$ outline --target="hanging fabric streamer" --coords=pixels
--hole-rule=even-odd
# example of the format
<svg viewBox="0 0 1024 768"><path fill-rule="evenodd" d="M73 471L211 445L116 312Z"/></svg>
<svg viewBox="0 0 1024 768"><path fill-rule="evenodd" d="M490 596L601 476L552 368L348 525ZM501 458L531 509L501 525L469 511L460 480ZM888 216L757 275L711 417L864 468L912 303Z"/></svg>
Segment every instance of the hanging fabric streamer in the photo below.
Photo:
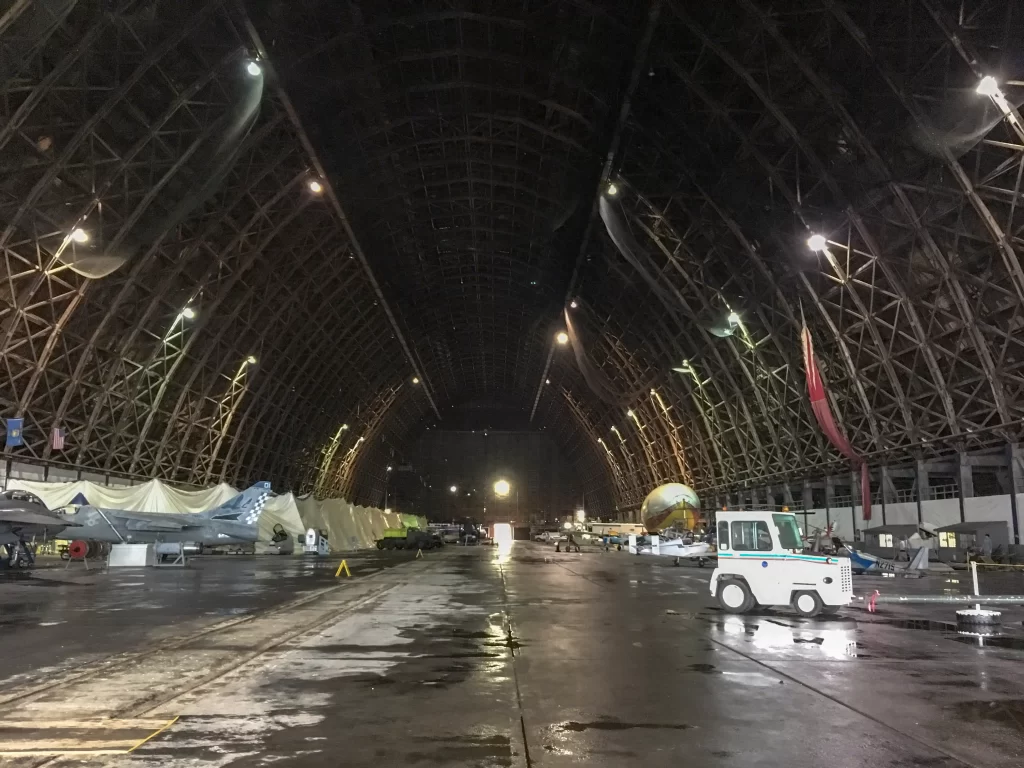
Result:
<svg viewBox="0 0 1024 768"><path fill-rule="evenodd" d="M657 279L647 268L649 258L632 234L620 214L605 196L601 196L599 203L599 211L609 237L616 248L623 257L636 271L653 291L664 301L670 305L675 303L674 298L662 282Z"/></svg>
<svg viewBox="0 0 1024 768"><path fill-rule="evenodd" d="M801 334L807 384L811 407L818 424L835 449L855 465L860 467L861 481L861 495L863 510L863 520L871 520L871 499L868 463L856 453L842 429L836 424L828 403L826 390L816 363L810 331L804 322Z"/></svg>
<svg viewBox="0 0 1024 768"><path fill-rule="evenodd" d="M588 357L583 341L579 335L568 310L564 310L565 325L579 370L590 389L601 399L608 403L625 408L634 402L650 389L651 383L644 384L634 391L622 393L618 392L613 385L611 379Z"/></svg>

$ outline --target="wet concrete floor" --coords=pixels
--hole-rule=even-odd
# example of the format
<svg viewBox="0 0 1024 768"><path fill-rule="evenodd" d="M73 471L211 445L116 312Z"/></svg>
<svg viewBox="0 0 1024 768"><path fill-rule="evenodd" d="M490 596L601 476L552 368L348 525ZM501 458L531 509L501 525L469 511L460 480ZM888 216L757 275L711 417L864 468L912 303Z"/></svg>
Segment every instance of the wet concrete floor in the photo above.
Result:
<svg viewBox="0 0 1024 768"><path fill-rule="evenodd" d="M983 640L956 634L951 609L871 615L854 608L831 620L804 620L782 609L739 618L717 611L706 589L711 570L615 553L558 554L544 545L518 542L509 553L486 548L453 548L416 560L375 553L352 580L333 580L333 566L304 576L302 561L271 558L202 563L210 582L159 571L133 577L154 591L146 596L116 573L88 586L39 587L46 594L72 590L77 598L39 598L46 621L61 620L114 592L127 593L126 612L95 612L94 638L111 639L136 601L148 617L168 620L118 641L114 657L92 660L105 651L86 643L60 652L64 673L26 672L0 686L0 764L16 766L392 766L822 766L988 766L1021 764L1024 751L1024 651L1020 647L1019 618L1010 613L1003 637ZM942 576L911 584L876 581L890 592L941 590ZM201 615L241 605L249 611L242 622L220 615L182 621L190 604ZM0 656L22 634L40 630L27 622L0 634ZM146 604L162 600L180 607L163 613ZM9 601L9 585L0 584L0 612ZM19 657L40 664L45 647ZM255 596L248 590L263 581L270 595ZM867 592L876 582L863 578L854 587Z"/></svg>
<svg viewBox="0 0 1024 768"><path fill-rule="evenodd" d="M95 565L89 571L80 564L27 571L0 571L0 685L16 674L107 656L166 638L173 638L229 619L256 614L333 583L336 563L298 557L253 557L227 556L194 558L186 568L115 569L109 572ZM347 555L349 564L364 576L411 559L411 554L370 552Z"/></svg>

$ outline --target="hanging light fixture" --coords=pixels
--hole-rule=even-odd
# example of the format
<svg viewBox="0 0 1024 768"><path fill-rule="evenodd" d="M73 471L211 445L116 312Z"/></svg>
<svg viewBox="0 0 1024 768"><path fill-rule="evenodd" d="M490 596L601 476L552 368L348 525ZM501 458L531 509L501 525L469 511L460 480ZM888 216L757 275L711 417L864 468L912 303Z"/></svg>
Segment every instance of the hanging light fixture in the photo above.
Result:
<svg viewBox="0 0 1024 768"><path fill-rule="evenodd" d="M807 244L811 251L818 252L823 251L827 246L826 238L820 234L813 234L807 239Z"/></svg>

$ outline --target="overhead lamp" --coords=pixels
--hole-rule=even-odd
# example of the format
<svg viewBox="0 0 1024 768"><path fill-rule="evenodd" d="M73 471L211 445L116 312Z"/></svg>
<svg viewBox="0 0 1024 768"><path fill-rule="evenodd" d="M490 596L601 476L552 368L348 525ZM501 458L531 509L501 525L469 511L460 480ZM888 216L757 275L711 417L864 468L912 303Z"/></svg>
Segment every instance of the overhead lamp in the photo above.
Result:
<svg viewBox="0 0 1024 768"><path fill-rule="evenodd" d="M343 431L348 430L349 426L347 423L343 423L340 428Z"/></svg>
<svg viewBox="0 0 1024 768"><path fill-rule="evenodd" d="M546 385L550 385L550 379L545 379L545 383Z"/></svg>
<svg viewBox="0 0 1024 768"><path fill-rule="evenodd" d="M510 491L510 484L507 480L501 479L494 483L493 489L496 495L500 497L504 497L508 495Z"/></svg>
<svg viewBox="0 0 1024 768"><path fill-rule="evenodd" d="M1001 92L998 83L994 77L990 75L983 77L976 88L976 92L980 95L994 97L1001 95Z"/></svg>
<svg viewBox="0 0 1024 768"><path fill-rule="evenodd" d="M190 306L186 306L180 313L180 317L186 319L190 320L195 318L197 313L195 309Z"/></svg>
<svg viewBox="0 0 1024 768"><path fill-rule="evenodd" d="M632 417L634 416L634 412L630 409L626 412L627 417L633 418Z"/></svg>
<svg viewBox="0 0 1024 768"><path fill-rule="evenodd" d="M416 385L420 383L420 379L418 377L414 376L412 379L412 384Z"/></svg>
<svg viewBox="0 0 1024 768"><path fill-rule="evenodd" d="M568 334L564 331L560 331L556 336L556 340L558 344L563 345L567 344L569 340Z"/></svg>
<svg viewBox="0 0 1024 768"><path fill-rule="evenodd" d="M257 60L250 60L246 66L246 70L249 75L254 77L258 76L262 73L262 69Z"/></svg>
<svg viewBox="0 0 1024 768"><path fill-rule="evenodd" d="M387 465L386 470L387 472L391 472L393 469L393 467L391 465Z"/></svg>
<svg viewBox="0 0 1024 768"><path fill-rule="evenodd" d="M256 356L252 355L250 355L246 358L246 362L251 365L255 365L258 362Z"/></svg>
<svg viewBox="0 0 1024 768"><path fill-rule="evenodd" d="M825 250L827 246L827 240L822 234L814 234L807 239L807 244L810 249L815 252L819 252Z"/></svg>
<svg viewBox="0 0 1024 768"><path fill-rule="evenodd" d="M607 194L612 197L616 196L618 193L618 186L614 183L609 183L607 189Z"/></svg>
<svg viewBox="0 0 1024 768"><path fill-rule="evenodd" d="M315 194L319 194L323 192L323 187L321 183L314 179L309 181L308 186L311 192Z"/></svg>
<svg viewBox="0 0 1024 768"><path fill-rule="evenodd" d="M449 489L451 493L456 494L458 489L456 485L452 485Z"/></svg>
<svg viewBox="0 0 1024 768"><path fill-rule="evenodd" d="M735 311L731 311L727 317L727 319L730 325L738 325L740 322L740 317Z"/></svg>
<svg viewBox="0 0 1024 768"><path fill-rule="evenodd" d="M71 231L70 236L71 240L77 243L87 243L90 239L89 234L84 229L76 228Z"/></svg>
<svg viewBox="0 0 1024 768"><path fill-rule="evenodd" d="M578 305L576 301L574 300L573 299L570 303L570 308L574 309L577 308Z"/></svg>

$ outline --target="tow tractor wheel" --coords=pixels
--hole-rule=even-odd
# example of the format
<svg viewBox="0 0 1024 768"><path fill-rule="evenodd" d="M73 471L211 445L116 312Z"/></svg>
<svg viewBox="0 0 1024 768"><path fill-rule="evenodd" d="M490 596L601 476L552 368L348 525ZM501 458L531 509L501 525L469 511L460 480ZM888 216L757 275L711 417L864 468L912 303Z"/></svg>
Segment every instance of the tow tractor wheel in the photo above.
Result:
<svg viewBox="0 0 1024 768"><path fill-rule="evenodd" d="M719 585L717 598L721 608L730 613L739 614L747 612L753 607L754 599L747 584L738 580L726 580Z"/></svg>
<svg viewBox="0 0 1024 768"><path fill-rule="evenodd" d="M793 606L797 613L802 616L808 618L812 618L820 614L823 608L823 603L820 597L816 592L810 591L800 591L794 597L793 602Z"/></svg>

